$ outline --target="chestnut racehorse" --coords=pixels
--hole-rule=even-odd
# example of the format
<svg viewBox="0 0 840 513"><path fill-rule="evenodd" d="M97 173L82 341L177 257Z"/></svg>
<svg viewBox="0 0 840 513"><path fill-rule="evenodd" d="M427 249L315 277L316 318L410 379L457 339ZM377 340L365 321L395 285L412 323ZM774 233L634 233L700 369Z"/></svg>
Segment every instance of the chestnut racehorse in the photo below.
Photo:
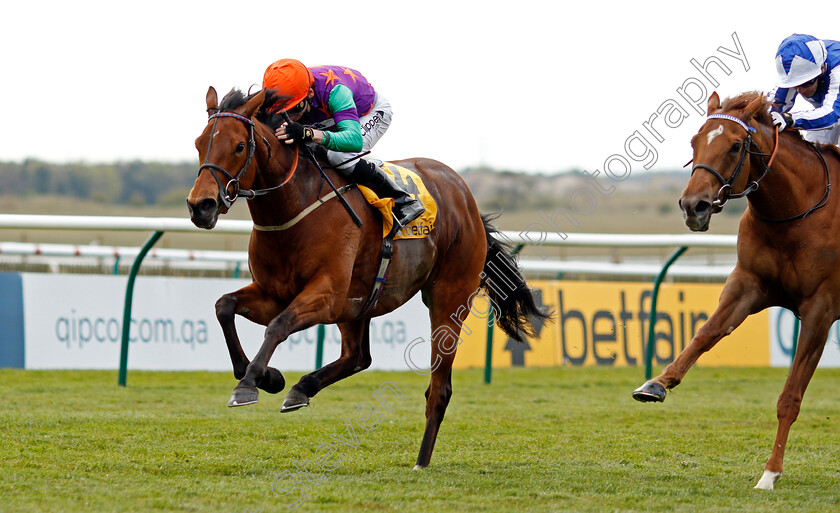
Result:
<svg viewBox="0 0 840 513"><path fill-rule="evenodd" d="M840 201L830 194L830 184L840 180L840 157L835 146L814 146L792 130L776 131L768 111L769 104L761 94L754 92L728 99L721 105L717 94L713 93L708 100L708 119L692 139L694 170L679 202L688 227L693 231L707 231L712 213L719 211L728 198L746 194L749 207L741 219L738 234L736 267L726 281L717 308L683 351L662 373L636 390L633 395L639 401L663 401L667 390L677 386L698 357L739 326L747 316L772 306L781 306L794 312L803 321L795 356L777 404L778 429L771 455L755 488L771 490L782 473L784 452L790 428L798 415L805 390L820 360L831 324L840 316Z"/></svg>
<svg viewBox="0 0 840 513"><path fill-rule="evenodd" d="M326 180L305 153L307 148L279 143L272 128L258 120L275 100L264 90L248 97L234 89L218 104L216 91L211 87L206 95L209 123L195 142L202 167L187 200L193 224L210 230L238 196L246 196L254 225L249 244L249 266L254 283L218 299L215 310L224 334L237 383L228 406L257 403L258 389L277 394L286 384L281 372L267 365L276 347L294 333L319 324L337 324L342 337L339 359L301 378L285 398L281 411L292 411L304 406L323 388L370 366L369 319L392 311L419 292L430 313L432 331L430 381L426 394L426 426L415 468L429 465L436 437L452 393L451 372L463 322L478 291L483 290L504 332L517 339L533 335L532 322L542 322L548 317L536 306L530 289L487 219L482 217L466 184L451 168L430 159L414 159L394 162L419 174L438 207L433 231L423 239L397 239L393 245L393 258L376 306L369 310L364 307L377 278L384 225L380 213L367 204L359 190L349 185L343 175L326 168L325 173L364 223L357 227L340 201L330 196ZM233 319L237 314L266 327L265 338L253 361L249 361L240 344Z"/></svg>

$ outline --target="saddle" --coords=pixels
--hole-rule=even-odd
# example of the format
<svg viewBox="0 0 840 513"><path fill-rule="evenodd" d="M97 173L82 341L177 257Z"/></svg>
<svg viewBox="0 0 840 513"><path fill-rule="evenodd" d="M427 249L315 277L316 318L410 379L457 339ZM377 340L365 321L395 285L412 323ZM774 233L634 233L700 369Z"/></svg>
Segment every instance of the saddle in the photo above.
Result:
<svg viewBox="0 0 840 513"><path fill-rule="evenodd" d="M391 198L381 198L372 190L362 185L357 186L371 206L379 210L383 217L383 238L388 238L390 234L394 240L423 238L430 234L434 227L437 211L436 202L426 188L421 178L411 170L391 163L375 161L383 171L387 174L401 187L414 198L420 200L426 211L419 217L400 229L399 226L394 227L394 217L392 213L395 201Z"/></svg>

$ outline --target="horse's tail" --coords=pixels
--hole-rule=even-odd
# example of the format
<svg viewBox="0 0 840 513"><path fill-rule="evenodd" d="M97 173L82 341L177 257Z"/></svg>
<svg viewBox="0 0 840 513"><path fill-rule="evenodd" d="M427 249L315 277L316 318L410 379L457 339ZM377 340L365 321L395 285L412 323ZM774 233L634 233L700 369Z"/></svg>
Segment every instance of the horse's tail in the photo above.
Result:
<svg viewBox="0 0 840 513"><path fill-rule="evenodd" d="M490 224L494 217L487 215L481 215L487 239L487 253L481 285L490 300L496 316L495 321L504 332L516 341L524 342L524 337L536 338L535 327L543 324L552 317L549 308L540 308L535 302L534 297L512 255L511 245L499 240L499 230Z"/></svg>

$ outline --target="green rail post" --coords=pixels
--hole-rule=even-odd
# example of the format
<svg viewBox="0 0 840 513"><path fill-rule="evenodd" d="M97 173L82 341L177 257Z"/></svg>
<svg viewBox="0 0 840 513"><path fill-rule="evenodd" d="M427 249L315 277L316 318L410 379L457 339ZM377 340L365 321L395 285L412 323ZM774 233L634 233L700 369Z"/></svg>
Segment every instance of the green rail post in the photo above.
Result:
<svg viewBox="0 0 840 513"><path fill-rule="evenodd" d="M119 269L120 257L116 255L112 273L114 276L119 275Z"/></svg>
<svg viewBox="0 0 840 513"><path fill-rule="evenodd" d="M323 362L323 352L325 336L325 326L321 324L317 326L316 356L315 370L321 369Z"/></svg>
<svg viewBox="0 0 840 513"><path fill-rule="evenodd" d="M652 293L648 340L645 356L645 379L648 380L652 378L652 362L654 353L655 341L655 328L657 313L657 304L659 288L669 268L689 247L683 246L673 253L661 270L654 282L654 288Z"/></svg>
<svg viewBox="0 0 840 513"><path fill-rule="evenodd" d="M161 237L165 233L161 231L156 231L147 241L140 251L131 268L128 278L123 319L119 374L118 381L119 386L126 387L128 350L129 346L129 334L134 283L142 262L148 252Z"/></svg>
<svg viewBox="0 0 840 513"><path fill-rule="evenodd" d="M486 347L486 353L485 364L484 381L487 385L491 383L492 375L492 350L493 342L494 320L494 311L491 305L487 324Z"/></svg>

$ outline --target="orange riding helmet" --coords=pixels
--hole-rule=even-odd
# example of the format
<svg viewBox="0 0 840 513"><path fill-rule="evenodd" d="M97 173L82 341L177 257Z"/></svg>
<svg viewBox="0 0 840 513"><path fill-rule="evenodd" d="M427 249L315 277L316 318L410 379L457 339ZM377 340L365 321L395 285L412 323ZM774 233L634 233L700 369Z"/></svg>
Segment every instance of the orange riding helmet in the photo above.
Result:
<svg viewBox="0 0 840 513"><path fill-rule="evenodd" d="M299 61L294 59L280 59L268 66L264 74L263 83L263 88L276 90L280 95L288 95L292 98L282 106L280 106L275 110L288 110L296 106L307 97L309 89L314 82L314 77L308 68Z"/></svg>

